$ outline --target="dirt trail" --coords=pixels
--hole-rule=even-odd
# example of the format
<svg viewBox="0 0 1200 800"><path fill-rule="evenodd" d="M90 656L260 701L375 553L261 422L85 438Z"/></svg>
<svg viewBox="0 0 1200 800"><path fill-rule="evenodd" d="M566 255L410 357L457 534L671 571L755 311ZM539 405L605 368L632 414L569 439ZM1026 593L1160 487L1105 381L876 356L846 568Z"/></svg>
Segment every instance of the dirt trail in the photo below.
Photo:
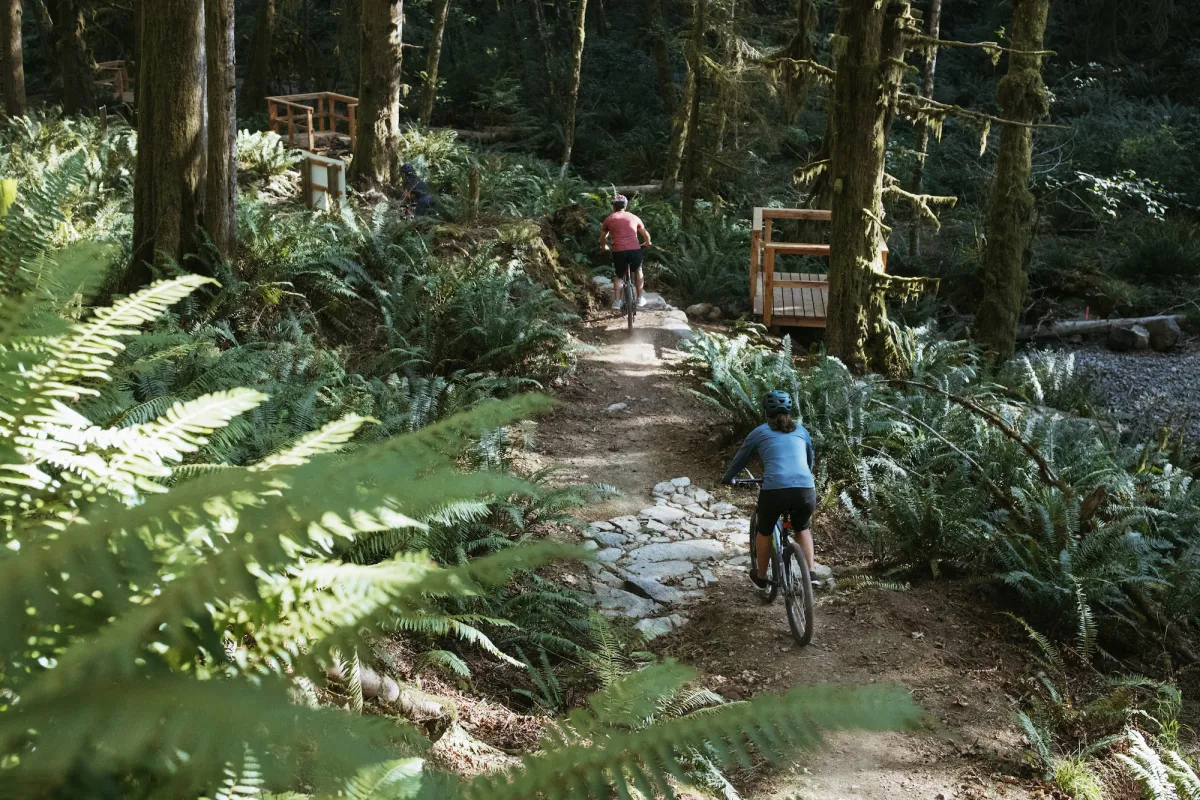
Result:
<svg viewBox="0 0 1200 800"><path fill-rule="evenodd" d="M1013 721L1011 696L1019 692L1016 682L1028 672L1025 651L1010 621L983 609L967 589L943 582L901 591L863 587L818 593L814 644L799 650L791 641L782 605L764 607L749 589L744 573L730 569L719 573L720 581L689 614L691 622L675 634L655 640L653 648L701 668L709 685L733 700L825 681L852 684L887 682L907 686L928 714L922 729L906 733L848 734L831 737L824 751L800 755L789 769L737 777L739 788L748 800L875 798L965 798L1042 796L1022 762L1022 737ZM561 396L561 406L538 427L538 460L567 467L565 478L614 484L625 496L583 510L586 520L603 520L646 507L654 483L682 475L749 511L754 497L717 488L725 457L709 406L690 393L670 367L680 361L676 324L666 313L640 314L632 334L616 316L605 316L581 329L582 339L593 347ZM838 527L819 512L816 521L818 559L842 574L867 563L859 544L848 536L827 533ZM629 411L605 412L614 403L628 403Z"/></svg>

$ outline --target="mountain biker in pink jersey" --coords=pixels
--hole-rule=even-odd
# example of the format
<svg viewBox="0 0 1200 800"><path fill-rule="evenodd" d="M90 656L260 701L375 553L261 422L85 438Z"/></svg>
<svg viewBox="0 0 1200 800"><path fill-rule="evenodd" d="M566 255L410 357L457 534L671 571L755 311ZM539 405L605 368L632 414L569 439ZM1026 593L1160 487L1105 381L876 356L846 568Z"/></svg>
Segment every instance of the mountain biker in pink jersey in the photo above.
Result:
<svg viewBox="0 0 1200 800"><path fill-rule="evenodd" d="M612 200L613 213L606 218L601 226L600 245L606 251L611 249L616 276L614 283L614 308L620 311L625 267L636 277L637 304L640 308L646 304L643 297L642 248L651 246L651 237L640 218L627 211L628 199L619 193Z"/></svg>

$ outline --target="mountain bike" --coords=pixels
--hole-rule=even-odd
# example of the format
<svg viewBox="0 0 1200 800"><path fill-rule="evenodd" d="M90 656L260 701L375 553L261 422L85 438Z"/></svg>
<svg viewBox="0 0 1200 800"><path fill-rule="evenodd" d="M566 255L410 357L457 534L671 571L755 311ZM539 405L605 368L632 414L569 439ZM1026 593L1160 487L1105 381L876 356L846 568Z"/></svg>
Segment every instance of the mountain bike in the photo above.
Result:
<svg viewBox="0 0 1200 800"><path fill-rule="evenodd" d="M625 314L627 318L627 329L632 331L637 309L637 303L636 288L634 284L632 272L629 266L625 264L624 273L622 295L622 310Z"/></svg>
<svg viewBox="0 0 1200 800"><path fill-rule="evenodd" d="M808 562L801 547L791 538L792 526L789 514L785 514L775 526L772 535L771 558L768 568L769 585L761 591L766 604L773 602L782 589L789 624L793 637L799 646L806 646L811 640L814 626L813 589ZM751 519L749 528L750 566L753 575L758 575L758 559L756 542L758 522L757 509ZM763 480L751 477L747 479L734 479L733 485L762 487Z"/></svg>

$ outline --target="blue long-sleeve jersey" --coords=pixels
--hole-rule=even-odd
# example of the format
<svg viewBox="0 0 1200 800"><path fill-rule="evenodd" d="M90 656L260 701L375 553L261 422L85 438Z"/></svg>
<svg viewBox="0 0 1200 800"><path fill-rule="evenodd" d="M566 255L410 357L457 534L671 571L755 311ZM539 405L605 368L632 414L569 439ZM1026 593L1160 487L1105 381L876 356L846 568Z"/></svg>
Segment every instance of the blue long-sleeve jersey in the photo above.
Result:
<svg viewBox="0 0 1200 800"><path fill-rule="evenodd" d="M764 423L749 434L724 475L723 482L730 483L749 463L756 452L763 463L763 490L790 488L816 488L812 470L814 458L811 436L803 426L799 426L791 433L776 432Z"/></svg>

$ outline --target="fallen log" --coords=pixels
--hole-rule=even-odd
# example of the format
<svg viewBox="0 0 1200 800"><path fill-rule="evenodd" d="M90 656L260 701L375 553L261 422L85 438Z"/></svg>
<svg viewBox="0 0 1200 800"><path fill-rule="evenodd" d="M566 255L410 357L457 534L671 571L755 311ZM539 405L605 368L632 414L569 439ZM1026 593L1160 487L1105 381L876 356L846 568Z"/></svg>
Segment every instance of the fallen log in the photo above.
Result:
<svg viewBox="0 0 1200 800"><path fill-rule="evenodd" d="M1114 329L1130 327L1134 325L1146 326L1154 322L1170 320L1177 323L1182 319L1177 315L1162 315L1149 317L1131 318L1063 321L1044 326L1038 325L1029 325L1018 328L1017 340L1027 340L1062 337L1100 333L1107 333Z"/></svg>
<svg viewBox="0 0 1200 800"><path fill-rule="evenodd" d="M632 185L616 186L615 189L617 193L626 195L634 193L651 193L660 192L664 189L662 183L652 183L650 184Z"/></svg>

